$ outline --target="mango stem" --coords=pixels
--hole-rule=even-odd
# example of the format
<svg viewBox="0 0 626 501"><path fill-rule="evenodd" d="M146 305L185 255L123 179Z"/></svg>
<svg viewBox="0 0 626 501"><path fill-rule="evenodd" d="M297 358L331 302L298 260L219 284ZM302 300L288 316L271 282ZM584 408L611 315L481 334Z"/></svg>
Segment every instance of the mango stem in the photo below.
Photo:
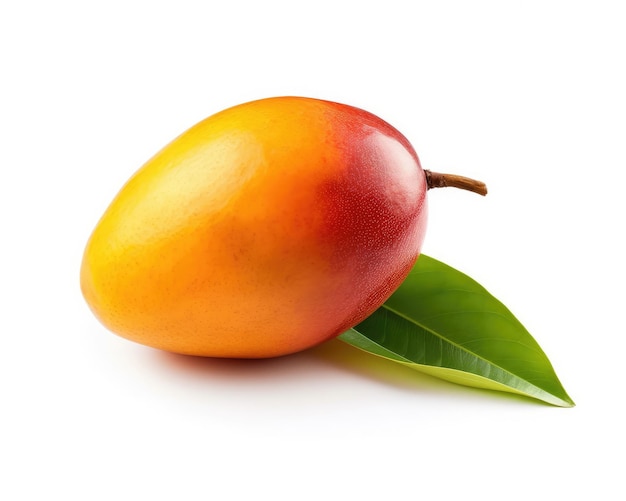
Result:
<svg viewBox="0 0 626 501"><path fill-rule="evenodd" d="M452 174L447 174L432 172L428 170L424 170L426 178L428 189L444 187L453 187L462 189L476 193L483 196L487 195L487 187L483 182L465 177Z"/></svg>

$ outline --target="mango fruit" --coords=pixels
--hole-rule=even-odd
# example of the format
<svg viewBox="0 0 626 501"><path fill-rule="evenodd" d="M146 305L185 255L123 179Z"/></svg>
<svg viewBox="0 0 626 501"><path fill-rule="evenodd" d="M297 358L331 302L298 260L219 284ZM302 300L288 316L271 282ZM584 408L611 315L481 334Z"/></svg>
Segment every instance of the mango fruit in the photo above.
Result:
<svg viewBox="0 0 626 501"><path fill-rule="evenodd" d="M335 337L367 317L386 300L405 278L419 255L426 228L428 179L410 142L392 126L369 112L343 104L304 97L277 97L254 101L229 108L201 121L168 144L136 172L122 188L99 221L86 245L80 272L81 290L90 308L106 328L125 338L154 348L183 354L216 357L257 358L280 356L303 350Z"/></svg>

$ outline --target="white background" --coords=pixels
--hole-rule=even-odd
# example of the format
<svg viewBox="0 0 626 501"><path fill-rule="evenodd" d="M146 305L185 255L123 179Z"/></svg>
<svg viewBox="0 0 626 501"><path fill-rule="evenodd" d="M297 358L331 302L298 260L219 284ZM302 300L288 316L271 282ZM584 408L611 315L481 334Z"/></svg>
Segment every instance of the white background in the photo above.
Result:
<svg viewBox="0 0 626 501"><path fill-rule="evenodd" d="M510 499L624 499L624 321L624 184L626 124L625 16L618 1L574 1L288 2L272 1L140 2L6 1L0 6L0 246L1 329L0 499L153 499ZM519 397L455 386L361 353L337 341L281 360L246 361L183 358L136 345L107 332L90 313L79 292L78 273L83 247L99 216L126 179L157 150L195 122L226 107L252 99L287 94L326 98L366 108L392 123L412 141L425 167L486 180L491 193L485 198L454 190L431 191L429 228L423 251L467 273L485 286L517 315L545 350L577 407L562 410Z"/></svg>

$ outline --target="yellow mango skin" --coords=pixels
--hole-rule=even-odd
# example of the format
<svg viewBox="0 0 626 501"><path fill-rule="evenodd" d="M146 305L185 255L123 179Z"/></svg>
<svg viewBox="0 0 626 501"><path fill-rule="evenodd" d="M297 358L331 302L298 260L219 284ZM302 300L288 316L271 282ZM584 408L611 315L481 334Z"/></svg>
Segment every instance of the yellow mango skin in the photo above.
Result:
<svg viewBox="0 0 626 501"><path fill-rule="evenodd" d="M334 337L367 317L399 286L419 255L426 224L426 181L417 156L408 141L395 128L368 112L342 104L302 97L276 97L243 104L211 116L182 134L149 160L122 188L98 223L86 246L80 273L82 293L93 312L106 327L120 336L155 348L183 354L218 357L255 358L283 355L303 350Z"/></svg>

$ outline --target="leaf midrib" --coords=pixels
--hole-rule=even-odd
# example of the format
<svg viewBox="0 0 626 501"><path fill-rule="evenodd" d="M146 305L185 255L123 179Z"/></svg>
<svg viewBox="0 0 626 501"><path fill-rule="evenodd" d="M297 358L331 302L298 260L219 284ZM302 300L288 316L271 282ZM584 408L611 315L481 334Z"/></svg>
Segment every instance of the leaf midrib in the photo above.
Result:
<svg viewBox="0 0 626 501"><path fill-rule="evenodd" d="M528 387L536 390L534 394L525 389L516 388L501 381L494 380L486 376L469 371L434 365L418 363L403 356L395 352L375 341L353 327L351 330L364 337L371 343L379 347L383 353L390 353L393 357L382 354L374 353L375 355L397 363L405 364L410 367L432 367L436 369L443 369L457 372L470 374L476 377L492 381L510 389L509 391L519 394L539 399L544 402L549 403L563 407L570 407L574 405L571 399L562 397L506 370L490 362L486 362L495 367L499 367L503 371L511 375L518 380L526 383ZM547 395L547 398L541 395ZM477 357L484 360L482 357Z"/></svg>
<svg viewBox="0 0 626 501"><path fill-rule="evenodd" d="M552 393L545 389L510 371L497 364L490 361L471 350L467 349L443 336L432 329L409 317L399 312L385 303L380 307L395 314L409 322L421 328L435 336L441 340L467 353L471 354L478 359L481 360L491 366L495 367L519 380L523 381L530 385L540 389L545 392L552 394ZM440 367L432 364L420 364L401 355L401 357L411 363L419 365L427 365L433 367ZM391 351L378 343L377 344L383 348L387 349L387 351ZM485 377L480 374L472 373L478 376Z"/></svg>

